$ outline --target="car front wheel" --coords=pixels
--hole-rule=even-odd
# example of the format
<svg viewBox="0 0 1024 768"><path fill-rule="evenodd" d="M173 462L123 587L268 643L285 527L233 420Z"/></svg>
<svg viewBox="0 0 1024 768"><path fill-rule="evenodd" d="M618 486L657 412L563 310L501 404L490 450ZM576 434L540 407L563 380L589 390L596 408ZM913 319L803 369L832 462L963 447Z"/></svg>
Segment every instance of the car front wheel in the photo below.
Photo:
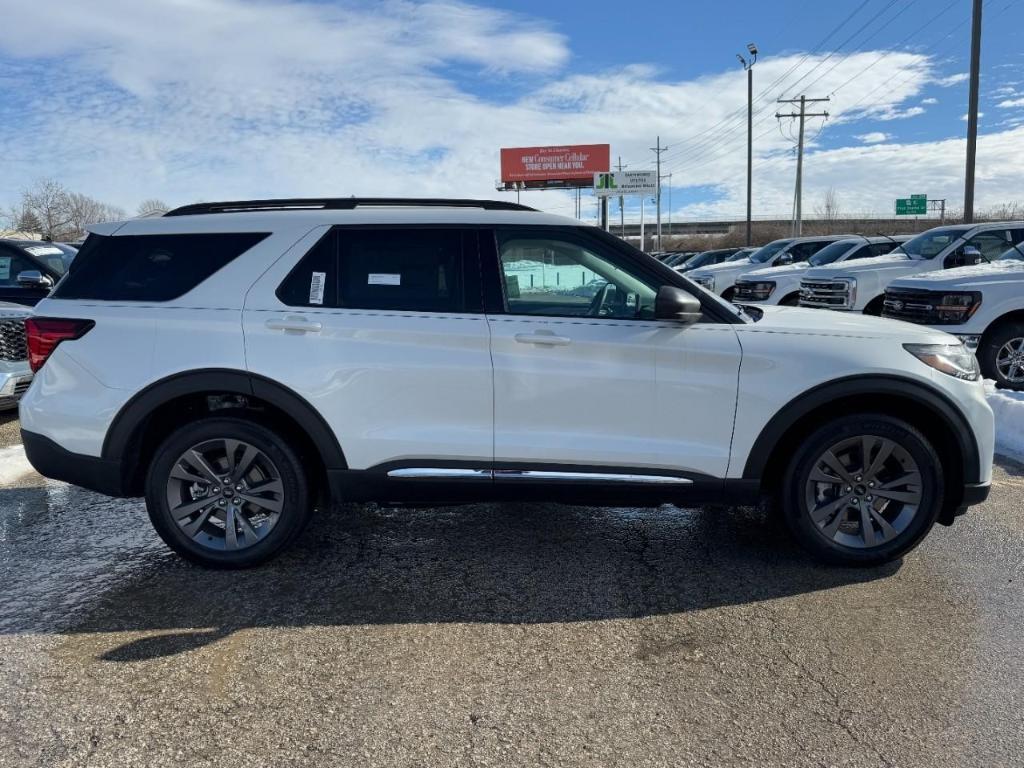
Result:
<svg viewBox="0 0 1024 768"><path fill-rule="evenodd" d="M898 558L914 548L933 526L943 503L944 479L940 458L926 437L906 421L880 414L861 414L844 417L819 428L806 439L790 463L784 489L784 510L788 526L801 545L817 558L838 565L878 565Z"/></svg>
<svg viewBox="0 0 1024 768"><path fill-rule="evenodd" d="M278 434L256 423L234 418L214 418L191 423L174 432L156 451L146 480L146 503L151 522L163 540L182 557L208 567L237 568L257 565L276 555L303 529L310 515L308 484L298 456Z"/></svg>

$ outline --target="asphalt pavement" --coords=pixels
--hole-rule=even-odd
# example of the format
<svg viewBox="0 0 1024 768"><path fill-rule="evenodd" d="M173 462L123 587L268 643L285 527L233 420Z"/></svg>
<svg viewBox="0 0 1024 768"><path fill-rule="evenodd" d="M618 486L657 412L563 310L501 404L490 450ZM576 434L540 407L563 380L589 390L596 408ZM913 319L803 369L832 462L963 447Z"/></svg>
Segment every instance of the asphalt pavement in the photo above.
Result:
<svg viewBox="0 0 1024 768"><path fill-rule="evenodd" d="M936 527L921 547L900 563L868 571L826 568L807 560L772 523L749 509L603 509L534 504L402 509L355 506L317 518L295 548L268 566L243 572L204 571L170 555L151 530L141 502L114 500L32 476L0 493L0 766L665 766L692 765L799 766L1011 766L1024 762L1024 467L1000 461L992 499L949 528Z"/></svg>

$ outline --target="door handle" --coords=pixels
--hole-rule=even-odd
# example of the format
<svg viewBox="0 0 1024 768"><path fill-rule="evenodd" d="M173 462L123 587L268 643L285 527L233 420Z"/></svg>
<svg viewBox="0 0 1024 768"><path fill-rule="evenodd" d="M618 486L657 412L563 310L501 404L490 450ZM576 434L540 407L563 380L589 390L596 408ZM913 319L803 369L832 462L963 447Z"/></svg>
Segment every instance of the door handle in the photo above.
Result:
<svg viewBox="0 0 1024 768"><path fill-rule="evenodd" d="M555 335L549 332L537 332L535 333L526 333L516 334L514 338L516 342L521 343L549 346L565 346L571 344L571 339L567 337Z"/></svg>
<svg viewBox="0 0 1024 768"><path fill-rule="evenodd" d="M310 321L300 317L287 317L285 318L274 318L266 321L265 325L267 329L274 330L300 332L319 332L323 329L321 322Z"/></svg>

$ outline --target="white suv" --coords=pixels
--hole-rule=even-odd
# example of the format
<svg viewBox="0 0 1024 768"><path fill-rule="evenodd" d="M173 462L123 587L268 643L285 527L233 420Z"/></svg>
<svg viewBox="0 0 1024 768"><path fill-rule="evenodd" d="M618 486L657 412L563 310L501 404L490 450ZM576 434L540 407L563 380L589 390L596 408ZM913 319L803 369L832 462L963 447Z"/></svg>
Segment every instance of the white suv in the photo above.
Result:
<svg viewBox="0 0 1024 768"><path fill-rule="evenodd" d="M971 349L976 351L983 374L1001 387L1024 391L1024 242L1020 242L993 262L975 266L932 272L922 276L894 281L886 291L883 316L932 326L955 334Z"/></svg>
<svg viewBox="0 0 1024 768"><path fill-rule="evenodd" d="M801 282L800 306L881 315L887 286L894 280L936 271L977 264L995 259L1015 243L1024 239L1024 221L942 226L928 230L909 240L888 254L851 263L831 264L808 271Z"/></svg>
<svg viewBox="0 0 1024 768"><path fill-rule="evenodd" d="M732 300L737 302L794 306L799 304L801 279L811 269L825 265L872 257L887 253L909 238L905 236L893 237L863 237L859 236L835 241L822 248L805 261L747 272L737 279Z"/></svg>
<svg viewBox="0 0 1024 768"><path fill-rule="evenodd" d="M987 496L991 478L994 424L973 357L955 338L930 329L871 318L841 318L792 308L736 309L598 228L504 202L364 200L354 198L198 204L158 217L96 226L64 279L26 323L36 376L20 407L27 457L42 474L117 496L145 495L150 518L164 540L181 555L206 565L235 567L255 564L278 552L302 530L314 506L330 510L332 500L419 504L512 498L620 505L747 503L773 497L802 545L831 562L865 564L894 559L917 544L936 520L945 523Z"/></svg>

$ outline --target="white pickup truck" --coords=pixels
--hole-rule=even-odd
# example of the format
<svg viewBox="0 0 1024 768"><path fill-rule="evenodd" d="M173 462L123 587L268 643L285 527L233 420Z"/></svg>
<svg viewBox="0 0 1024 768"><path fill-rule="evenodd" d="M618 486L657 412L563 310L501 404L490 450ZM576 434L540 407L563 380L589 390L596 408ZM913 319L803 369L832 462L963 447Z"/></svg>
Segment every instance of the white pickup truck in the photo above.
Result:
<svg viewBox="0 0 1024 768"><path fill-rule="evenodd" d="M908 236L889 237L885 236L870 237L856 236L830 243L805 261L748 272L737 279L733 298L735 302L795 306L799 303L801 278L811 269L831 264L873 257L886 254L907 240Z"/></svg>
<svg viewBox="0 0 1024 768"><path fill-rule="evenodd" d="M930 326L956 335L970 348L975 350L983 374L1002 387L1024 391L1024 242L1019 242L992 263L932 273L913 278L894 281L886 291L883 316Z"/></svg>
<svg viewBox="0 0 1024 768"><path fill-rule="evenodd" d="M1024 221L942 226L925 231L886 255L816 268L808 271L801 281L800 306L881 315L886 287L895 280L930 272L972 265L994 260L1012 246L1024 240Z"/></svg>

